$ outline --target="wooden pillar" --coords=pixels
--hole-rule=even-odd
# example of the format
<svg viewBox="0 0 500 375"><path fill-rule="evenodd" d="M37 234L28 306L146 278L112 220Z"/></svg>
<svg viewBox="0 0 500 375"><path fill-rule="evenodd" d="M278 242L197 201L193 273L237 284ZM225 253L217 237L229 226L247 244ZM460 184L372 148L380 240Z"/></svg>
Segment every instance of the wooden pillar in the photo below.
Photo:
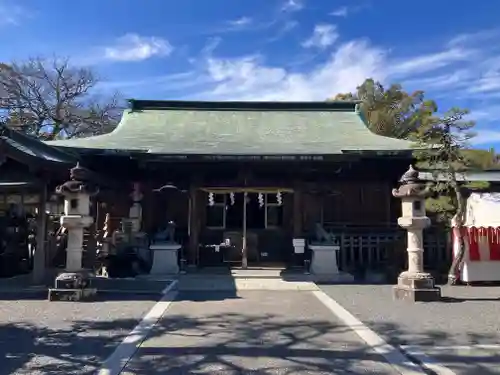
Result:
<svg viewBox="0 0 500 375"><path fill-rule="evenodd" d="M191 203L191 208L189 214L190 231L188 251L187 258L188 256L188 263L197 265L198 261L200 224L200 203L198 197L198 190L197 186L191 186L189 192L189 199Z"/></svg>
<svg viewBox="0 0 500 375"><path fill-rule="evenodd" d="M293 237L297 238L301 237L303 232L303 224L302 189L302 185L298 182L294 182L293 205Z"/></svg>
<svg viewBox="0 0 500 375"><path fill-rule="evenodd" d="M242 244L242 268L246 269L248 265L248 259L247 238L247 210L248 196L247 192L243 192L243 223Z"/></svg>
<svg viewBox="0 0 500 375"><path fill-rule="evenodd" d="M44 282L46 269L46 260L45 249L46 231L47 223L46 206L48 194L47 189L47 185L44 183L39 195L38 213L37 220L37 228L36 247L33 262L33 280L34 284L41 284Z"/></svg>

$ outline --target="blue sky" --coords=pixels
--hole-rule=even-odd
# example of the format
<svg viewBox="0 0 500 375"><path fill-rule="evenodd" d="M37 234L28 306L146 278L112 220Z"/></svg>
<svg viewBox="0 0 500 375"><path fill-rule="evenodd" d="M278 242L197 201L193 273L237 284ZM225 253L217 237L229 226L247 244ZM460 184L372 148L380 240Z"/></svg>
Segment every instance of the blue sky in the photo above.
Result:
<svg viewBox="0 0 500 375"><path fill-rule="evenodd" d="M106 91L119 90L125 97L160 99L249 100L323 100L340 92L353 91L365 78L372 77L386 83L399 82L409 90L424 89L428 97L436 99L441 111L455 105L472 109L472 117L477 120L479 134L474 141L478 147L500 146L500 23L500 2L481 0L473 3L463 0L420 0L416 4L386 0L101 0L71 1L57 0L0 0L0 58L6 61L21 60L30 56L50 56L54 54L71 58L74 64L91 65L102 79L99 89Z"/></svg>

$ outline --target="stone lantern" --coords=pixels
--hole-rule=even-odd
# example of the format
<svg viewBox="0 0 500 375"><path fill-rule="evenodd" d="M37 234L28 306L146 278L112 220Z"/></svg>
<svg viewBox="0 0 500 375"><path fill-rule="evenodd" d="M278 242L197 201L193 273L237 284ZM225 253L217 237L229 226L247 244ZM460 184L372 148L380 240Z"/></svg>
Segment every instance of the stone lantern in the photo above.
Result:
<svg viewBox="0 0 500 375"><path fill-rule="evenodd" d="M398 283L394 288L394 295L395 299L415 301L435 301L440 299L441 295L440 288L435 286L434 279L429 273L424 272L423 259L423 230L431 225L430 219L426 216L425 205L425 199L429 196L430 192L425 182L419 179L419 172L410 166L407 172L404 173L400 180L400 186L392 191L393 196L402 200L402 215L398 220L398 225L407 230L408 269L400 274L398 278Z"/></svg>
<svg viewBox="0 0 500 375"><path fill-rule="evenodd" d="M61 226L67 229L66 271L57 277L55 283L55 288L49 289L49 300L78 300L95 295L96 290L90 287L90 275L82 267L84 228L89 227L93 222L93 218L90 214L90 198L98 193L99 189L94 183L90 182L89 171L78 164L70 170L70 180L61 185L56 188L56 193L64 196L64 214L61 218Z"/></svg>

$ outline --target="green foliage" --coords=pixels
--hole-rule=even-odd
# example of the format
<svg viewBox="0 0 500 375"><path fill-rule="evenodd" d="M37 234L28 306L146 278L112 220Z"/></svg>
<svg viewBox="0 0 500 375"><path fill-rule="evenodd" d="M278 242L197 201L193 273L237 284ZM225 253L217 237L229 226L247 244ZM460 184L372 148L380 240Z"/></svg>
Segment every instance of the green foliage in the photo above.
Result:
<svg viewBox="0 0 500 375"><path fill-rule="evenodd" d="M356 94L338 94L334 100L361 100L360 107L369 127L374 133L385 136L415 140L415 157L417 161L417 168L433 172L435 183L430 185L434 195L426 201L426 206L429 211L435 213L437 219L446 225L451 224L451 218L458 227L464 224L466 206L464 196L464 189L483 189L488 186L488 182L472 183L466 181L464 172L474 169L483 169L493 168L498 165L498 160L493 150L487 151L469 149L469 141L474 135L472 130L476 123L466 120L467 109L453 108L441 117L437 116L437 106L434 101L425 99L423 91L417 91L410 94L403 91L400 85L392 85L387 89L373 79L368 79L358 88ZM464 257L465 249L463 238L459 237L459 251L453 260L448 273L448 281L453 285L456 281L456 276Z"/></svg>
<svg viewBox="0 0 500 375"><path fill-rule="evenodd" d="M392 84L386 89L381 83L368 78L363 84L358 87L356 93L338 94L333 100L360 100L360 110L366 120L371 131L379 135L397 138L407 138L419 128L426 120L431 115L436 112L437 106L434 101L424 99L424 91L416 91L412 93L405 92L400 84Z"/></svg>
<svg viewBox="0 0 500 375"><path fill-rule="evenodd" d="M495 169L500 167L500 165L498 157L493 149L488 150L472 149L466 149L462 151L465 157L468 160L470 169L486 170L491 169Z"/></svg>
<svg viewBox="0 0 500 375"><path fill-rule="evenodd" d="M424 125L419 127L413 136L417 143L416 146L415 157L418 161L417 168L429 170L433 173L436 183L432 186L435 196L426 202L429 211L436 213L438 218L448 223L453 216L462 223L465 218L465 205L463 193L463 189L483 189L488 186L488 182L472 183L466 181L464 172L483 167L492 164L495 159L491 153L478 152L469 148L469 140L476 135L472 132L475 122L464 120L469 111L459 108L453 108L442 117L429 117Z"/></svg>
<svg viewBox="0 0 500 375"><path fill-rule="evenodd" d="M475 135L472 131L475 123L464 120L469 111L455 107L441 117L437 115L437 104L432 100L426 99L423 91L405 92L400 84L392 84L386 89L382 84L371 79L367 79L357 89L355 93L339 94L333 100L361 100L360 109L368 124L369 129L377 134L390 137L410 139L416 142L417 148L415 155L418 169L433 171L435 180L445 180L433 184L434 198L429 198L426 203L429 211L434 212L440 220L447 222L456 214L459 208L458 200L464 187L473 190L486 189L489 183L470 183L460 178L466 170L477 169L481 170L496 168L500 166L498 158L493 150L477 150L469 148L469 140Z"/></svg>
<svg viewBox="0 0 500 375"><path fill-rule="evenodd" d="M465 109L453 108L442 117L429 117L426 122L419 127L414 134L416 142L416 148L415 157L426 164L437 173L446 173L450 179L455 180L456 173L463 172L469 168L470 162L468 155L463 152L469 145L469 140L475 135L470 130L475 126L475 122L463 120L468 113Z"/></svg>
<svg viewBox="0 0 500 375"><path fill-rule="evenodd" d="M437 221L444 224L449 223L452 218L456 212L456 206L453 202L450 195L437 195L436 197L432 197L427 199L425 203L426 205L426 210L435 214Z"/></svg>

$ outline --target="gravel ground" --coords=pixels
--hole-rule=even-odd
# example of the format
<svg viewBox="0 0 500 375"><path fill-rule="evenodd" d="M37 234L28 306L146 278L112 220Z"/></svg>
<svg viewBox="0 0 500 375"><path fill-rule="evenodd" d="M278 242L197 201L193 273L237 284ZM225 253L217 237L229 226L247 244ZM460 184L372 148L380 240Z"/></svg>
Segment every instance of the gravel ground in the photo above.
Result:
<svg viewBox="0 0 500 375"><path fill-rule="evenodd" d="M26 294L16 296L11 293L0 295L0 375L23 374L37 375L42 374L90 374L99 368L100 363L112 353L116 345L133 329L140 319L156 302L157 296L109 295L96 302L49 302L45 300L46 293L37 296Z"/></svg>
<svg viewBox="0 0 500 375"><path fill-rule="evenodd" d="M170 307L126 368L122 375L211 374L229 375L244 374L292 374L296 375L359 374L380 374L389 375L397 373L382 358L368 349L352 331L340 323L309 291L245 291L234 292L180 292L179 297Z"/></svg>
<svg viewBox="0 0 500 375"><path fill-rule="evenodd" d="M426 353L461 374L479 375L484 374L500 374L500 287L442 287L443 301L430 303L408 303L392 300L392 286L380 285L322 285L322 289L345 308L382 336L390 343L396 345L409 345L419 347ZM497 347L486 350L476 348L478 344L487 346L492 345Z"/></svg>

